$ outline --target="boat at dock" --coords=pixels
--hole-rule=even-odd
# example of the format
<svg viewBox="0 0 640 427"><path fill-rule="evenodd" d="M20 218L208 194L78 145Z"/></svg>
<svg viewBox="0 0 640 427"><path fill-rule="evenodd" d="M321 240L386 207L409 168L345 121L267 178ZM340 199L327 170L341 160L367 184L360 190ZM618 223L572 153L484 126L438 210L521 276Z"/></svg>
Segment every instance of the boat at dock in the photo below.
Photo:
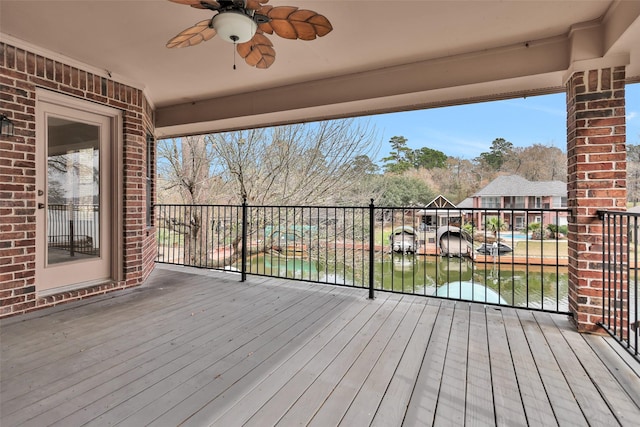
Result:
<svg viewBox="0 0 640 427"><path fill-rule="evenodd" d="M458 227L448 225L438 228L436 234L436 240L440 249L441 256L458 257L470 256L472 252L471 236L467 233Z"/></svg>

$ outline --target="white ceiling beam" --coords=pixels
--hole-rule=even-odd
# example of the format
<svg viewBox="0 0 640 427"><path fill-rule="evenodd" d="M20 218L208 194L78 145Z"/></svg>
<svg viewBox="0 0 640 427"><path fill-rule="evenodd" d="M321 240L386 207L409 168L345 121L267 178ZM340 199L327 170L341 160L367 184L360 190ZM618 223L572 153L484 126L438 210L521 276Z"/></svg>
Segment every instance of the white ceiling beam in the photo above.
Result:
<svg viewBox="0 0 640 427"><path fill-rule="evenodd" d="M261 117L302 110L375 100L380 110L380 100L418 93L427 98L432 91L439 91L440 102L447 103L442 91L451 90L451 99L457 98L456 88L485 84L498 81L508 81L522 77L562 73L569 65L569 41L566 36L534 41L528 41L497 49L424 61L332 78L251 92L242 94L158 108L156 112L156 129L159 134L169 135L168 129L177 125L201 124L195 127L210 132L221 131L220 122L241 118L242 127L266 126ZM560 76L555 87L562 85ZM487 96L493 88L487 85ZM476 91L478 96L482 96L482 91Z"/></svg>

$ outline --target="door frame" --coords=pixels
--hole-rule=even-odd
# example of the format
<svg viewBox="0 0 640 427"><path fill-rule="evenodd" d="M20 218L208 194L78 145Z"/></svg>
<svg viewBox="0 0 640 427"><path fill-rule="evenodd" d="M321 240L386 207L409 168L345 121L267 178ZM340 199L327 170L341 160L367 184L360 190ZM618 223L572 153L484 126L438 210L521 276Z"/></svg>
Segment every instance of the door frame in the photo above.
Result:
<svg viewBox="0 0 640 427"><path fill-rule="evenodd" d="M40 147L46 147L46 123L42 121L44 104L59 106L106 117L109 121L110 140L105 146L111 156L111 176L108 184L110 188L109 206L105 207L104 214L111 216L111 230L109 231L110 275L108 282L121 282L124 278L122 249L123 251L123 150L123 126L122 111L114 108L45 89L36 88L36 150ZM46 289L39 289L36 281L36 295L40 297L85 287L95 284L91 282L72 283L68 285ZM39 161L39 156L36 151L36 174L46 173ZM36 252L36 262L42 263L46 261ZM36 235L36 241L45 237ZM42 268L36 265L36 271Z"/></svg>

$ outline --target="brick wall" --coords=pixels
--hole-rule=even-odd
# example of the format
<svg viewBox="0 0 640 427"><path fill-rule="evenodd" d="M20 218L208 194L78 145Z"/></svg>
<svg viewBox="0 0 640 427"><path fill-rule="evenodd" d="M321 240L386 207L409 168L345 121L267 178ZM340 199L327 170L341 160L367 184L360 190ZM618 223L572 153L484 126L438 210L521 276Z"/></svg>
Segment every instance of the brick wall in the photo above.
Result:
<svg viewBox="0 0 640 427"><path fill-rule="evenodd" d="M15 136L0 138L0 317L11 315L114 290L141 284L152 270L155 251L155 230L146 226L146 133L153 130L153 110L140 90L87 71L4 43L0 43L0 110L15 123ZM45 240L44 236L36 236L35 216L36 202L35 173L36 130L35 115L37 86L119 109L123 112L123 200L124 230L122 255L124 280L57 294L42 298L36 297L35 268L35 240Z"/></svg>
<svg viewBox="0 0 640 427"><path fill-rule="evenodd" d="M625 210L626 204L625 67L618 67L574 73L567 84L568 174L568 206L572 211L569 221L569 308L580 331L594 331L598 328L596 324L602 317L602 224L597 215L597 210Z"/></svg>

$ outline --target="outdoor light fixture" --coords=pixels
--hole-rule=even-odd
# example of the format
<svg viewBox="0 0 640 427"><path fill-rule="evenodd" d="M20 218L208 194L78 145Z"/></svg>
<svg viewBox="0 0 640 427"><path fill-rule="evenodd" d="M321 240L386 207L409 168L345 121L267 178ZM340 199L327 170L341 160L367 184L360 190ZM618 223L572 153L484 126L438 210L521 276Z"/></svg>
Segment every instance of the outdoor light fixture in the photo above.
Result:
<svg viewBox="0 0 640 427"><path fill-rule="evenodd" d="M5 115L1 113L0 118L1 128L0 135L5 136L13 136L14 134L14 125L12 121Z"/></svg>
<svg viewBox="0 0 640 427"><path fill-rule="evenodd" d="M257 23L249 16L240 11L231 10L219 13L213 17L211 24L216 31L218 35L228 42L233 43L245 43L252 39L257 29Z"/></svg>

